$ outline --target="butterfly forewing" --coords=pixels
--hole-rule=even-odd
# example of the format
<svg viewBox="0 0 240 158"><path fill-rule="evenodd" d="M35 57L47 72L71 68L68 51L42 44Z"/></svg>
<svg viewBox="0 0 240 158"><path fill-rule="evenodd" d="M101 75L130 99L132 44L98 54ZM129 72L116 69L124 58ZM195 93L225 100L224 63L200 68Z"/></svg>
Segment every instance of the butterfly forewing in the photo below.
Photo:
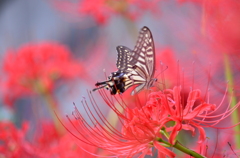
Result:
<svg viewBox="0 0 240 158"><path fill-rule="evenodd" d="M152 35L150 31L147 27L143 27L140 32L138 40L136 45L134 49L134 52L137 54L139 54L138 61L135 65L136 65L145 69L145 71L150 79L154 77L155 67L155 51L153 39Z"/></svg>
<svg viewBox="0 0 240 158"><path fill-rule="evenodd" d="M137 57L137 61L133 67L134 71L131 72L130 78L133 80L132 85L140 85L133 90L131 94L133 95L138 92L145 88L148 89L150 88L152 82L150 81L153 79L155 70L155 51L153 39L152 35L150 31L147 27L143 27L140 32L138 40L136 45L133 51L135 55L136 54L137 54L136 59Z"/></svg>

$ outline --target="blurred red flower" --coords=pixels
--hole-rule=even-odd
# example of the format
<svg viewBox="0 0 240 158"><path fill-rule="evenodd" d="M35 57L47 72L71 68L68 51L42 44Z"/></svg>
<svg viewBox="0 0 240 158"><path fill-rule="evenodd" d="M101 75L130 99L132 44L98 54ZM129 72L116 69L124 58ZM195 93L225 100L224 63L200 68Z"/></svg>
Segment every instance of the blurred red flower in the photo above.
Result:
<svg viewBox="0 0 240 158"><path fill-rule="evenodd" d="M46 92L46 91L51 92L55 85L56 80L61 79L72 79L77 77L83 72L83 68L78 61L71 59L71 54L69 50L65 46L55 43L44 43L40 44L30 44L23 46L16 51L9 51L7 52L3 62L3 74L5 78L3 78L1 83L5 101L10 105L12 101L20 96L25 95L36 93L40 94Z"/></svg>
<svg viewBox="0 0 240 158"><path fill-rule="evenodd" d="M25 157L36 157L43 158L47 157L64 158L62 157L75 158L80 156L83 157L94 158L96 157L82 150L84 149L92 153L96 153L98 148L96 147L87 145L82 143L78 144L74 141L71 134L67 133L58 134L58 132L53 123L42 122L40 126L42 130L37 130L33 135L29 135L28 128L29 127L27 123L24 123L20 129L16 128L12 122L0 121L0 157L14 158ZM34 136L35 138L31 140L31 142L26 139L31 137ZM27 134L28 131L28 136Z"/></svg>
<svg viewBox="0 0 240 158"><path fill-rule="evenodd" d="M26 135L28 127L28 125L27 123L23 123L21 129L16 128L13 123L6 121L0 121L0 157L14 158L25 157L31 157L32 151L33 153L33 148L30 143L25 140Z"/></svg>
<svg viewBox="0 0 240 158"><path fill-rule="evenodd" d="M96 154L97 152L98 147L88 145L81 142L77 144L73 137L70 133L66 132L60 134L55 127L53 123L42 122L41 127L42 131L37 133L36 137L36 141L34 141L36 151L35 152L35 156L42 157L50 157L63 158L61 157L75 158L80 156L82 157L95 158L95 156L89 153L92 153ZM84 151L84 150L88 151L88 153Z"/></svg>
<svg viewBox="0 0 240 158"><path fill-rule="evenodd" d="M119 14L131 19L132 20L134 20L140 17L145 11L149 11L154 13L158 12L159 8L158 4L159 0L148 1L146 0L123 0L119 1L113 0L84 0L78 1L74 3L54 0L55 6L59 9L63 11L70 12L77 10L80 16L92 16L98 23L103 24L107 22L111 17L117 14ZM78 6L77 8L76 10L76 6Z"/></svg>
<svg viewBox="0 0 240 158"><path fill-rule="evenodd" d="M233 53L238 54L240 49L240 44L239 46L240 40L240 2L235 0L213 0L209 1L205 0L203 4L204 10L203 16L204 18L203 24L205 24L207 36L214 41L215 46L220 49L221 49L221 52L226 53Z"/></svg>

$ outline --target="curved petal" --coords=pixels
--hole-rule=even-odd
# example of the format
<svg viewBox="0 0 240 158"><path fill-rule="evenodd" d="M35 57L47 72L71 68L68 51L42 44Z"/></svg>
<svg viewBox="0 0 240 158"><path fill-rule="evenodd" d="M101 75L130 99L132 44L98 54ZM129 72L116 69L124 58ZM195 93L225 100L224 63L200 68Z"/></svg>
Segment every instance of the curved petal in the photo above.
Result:
<svg viewBox="0 0 240 158"><path fill-rule="evenodd" d="M169 156L171 158L173 158L177 155L165 147L162 146L158 143L160 142L154 141L153 143L156 149L158 149L158 153L162 153L161 156L163 154Z"/></svg>
<svg viewBox="0 0 240 158"><path fill-rule="evenodd" d="M178 133L182 128L182 125L180 121L176 121L176 124L173 128L169 138L169 142L172 144L174 144L174 141Z"/></svg>
<svg viewBox="0 0 240 158"><path fill-rule="evenodd" d="M209 104L205 103L203 104L202 104L195 108L192 112L187 114L184 116L184 120L190 120L197 116L199 114L203 112L204 111L214 110L216 107L217 106L213 104Z"/></svg>
<svg viewBox="0 0 240 158"><path fill-rule="evenodd" d="M185 130L188 130L192 132L192 136L196 135L195 134L195 128L188 124L182 124L182 128Z"/></svg>
<svg viewBox="0 0 240 158"><path fill-rule="evenodd" d="M198 143L201 143L199 144L203 143L206 138L206 134L204 128L199 125L192 122L190 123L195 126L197 129L198 127L199 132L199 136Z"/></svg>
<svg viewBox="0 0 240 158"><path fill-rule="evenodd" d="M183 107L182 109L181 104L181 95L180 97L181 88L179 87L174 87L173 90L173 96L175 103L175 109L176 107L175 111L175 115L179 117L181 117Z"/></svg>
<svg viewBox="0 0 240 158"><path fill-rule="evenodd" d="M196 100L200 97L201 93L201 91L197 89L198 90L195 90L189 93L188 99L187 100L187 104L184 110L184 115L187 115L192 108Z"/></svg>

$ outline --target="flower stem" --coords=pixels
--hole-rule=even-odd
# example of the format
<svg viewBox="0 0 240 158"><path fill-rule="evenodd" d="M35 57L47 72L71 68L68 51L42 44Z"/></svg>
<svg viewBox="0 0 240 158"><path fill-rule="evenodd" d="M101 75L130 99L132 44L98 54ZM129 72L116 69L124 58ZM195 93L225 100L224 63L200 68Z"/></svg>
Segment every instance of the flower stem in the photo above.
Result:
<svg viewBox="0 0 240 158"><path fill-rule="evenodd" d="M60 135L63 133L63 129L61 124L57 118L54 112L54 111L58 114L60 114L57 107L55 100L54 100L52 95L50 94L52 93L46 92L43 94L42 94L44 99L45 99L47 106L49 110L51 116L53 120L55 127Z"/></svg>
<svg viewBox="0 0 240 158"><path fill-rule="evenodd" d="M173 145L172 145L168 142L163 140L160 138L159 138L156 140L164 144L168 145L177 149L180 151L182 151L184 153L196 158L206 158L206 157L188 148L183 146L184 145L181 145L177 140L176 143Z"/></svg>
<svg viewBox="0 0 240 158"><path fill-rule="evenodd" d="M229 82L228 95L230 101L231 99L231 107L233 107L237 104L237 100L236 97L232 91L234 87L234 83L233 76L231 69L229 58L227 54L224 54L224 60L225 72L225 76L226 80L230 81ZM234 124L235 124L239 123L239 119L238 112L236 109L232 114L231 117L233 125ZM236 148L240 148L240 135L238 134L236 134L234 135L235 139ZM240 126L236 126L235 128L234 126L234 131L235 133L239 133L240 130Z"/></svg>
<svg viewBox="0 0 240 158"><path fill-rule="evenodd" d="M170 137L168 132L167 132L165 127L162 127L160 131L160 133L164 135L168 140L169 138Z"/></svg>
<svg viewBox="0 0 240 158"><path fill-rule="evenodd" d="M198 158L204 158L206 157L202 155L195 152L196 151L190 150L190 149L183 146L177 141L176 142L173 146L175 148L193 157Z"/></svg>

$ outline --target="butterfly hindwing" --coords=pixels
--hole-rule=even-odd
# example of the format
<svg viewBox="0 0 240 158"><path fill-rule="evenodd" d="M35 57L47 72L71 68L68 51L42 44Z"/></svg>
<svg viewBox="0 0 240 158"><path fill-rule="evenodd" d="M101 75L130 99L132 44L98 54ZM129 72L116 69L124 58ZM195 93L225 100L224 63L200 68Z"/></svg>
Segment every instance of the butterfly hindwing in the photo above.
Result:
<svg viewBox="0 0 240 158"><path fill-rule="evenodd" d="M137 63L137 56L139 56L130 49L124 46L119 46L116 48L118 53L117 61L116 65L118 69L118 71L122 72L127 73L131 72L133 70L132 67L134 65Z"/></svg>

